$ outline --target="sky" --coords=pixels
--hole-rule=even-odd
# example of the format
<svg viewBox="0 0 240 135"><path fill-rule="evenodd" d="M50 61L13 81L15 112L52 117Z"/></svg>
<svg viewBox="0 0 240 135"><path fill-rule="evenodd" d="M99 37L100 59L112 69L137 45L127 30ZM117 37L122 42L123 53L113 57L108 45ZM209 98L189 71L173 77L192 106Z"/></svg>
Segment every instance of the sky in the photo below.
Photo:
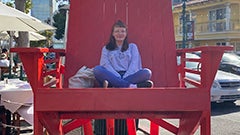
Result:
<svg viewBox="0 0 240 135"><path fill-rule="evenodd" d="M12 0L0 0L3 2L7 2Z"/></svg>

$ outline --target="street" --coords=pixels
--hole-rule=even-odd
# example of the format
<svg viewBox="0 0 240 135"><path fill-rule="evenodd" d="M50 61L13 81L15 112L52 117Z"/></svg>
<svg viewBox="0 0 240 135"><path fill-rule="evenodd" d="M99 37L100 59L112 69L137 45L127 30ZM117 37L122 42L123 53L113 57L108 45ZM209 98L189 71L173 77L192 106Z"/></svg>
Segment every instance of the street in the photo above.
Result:
<svg viewBox="0 0 240 135"><path fill-rule="evenodd" d="M212 122L211 123L212 135L239 135L240 133L240 112L240 101L238 101L234 103L236 104L227 103L217 104L213 104L212 107L212 114L211 118Z"/></svg>
<svg viewBox="0 0 240 135"><path fill-rule="evenodd" d="M231 103L224 103L212 104L211 110L211 135L239 135L240 133L240 101L236 101L235 104ZM140 123L140 127L146 131L149 131L149 121L145 120L141 120ZM173 135L173 134L161 128L160 129L160 134L163 135ZM140 131L138 131L138 135L146 135ZM171 120L171 123L175 124L178 121L174 120ZM199 129L195 134L195 135L199 135Z"/></svg>

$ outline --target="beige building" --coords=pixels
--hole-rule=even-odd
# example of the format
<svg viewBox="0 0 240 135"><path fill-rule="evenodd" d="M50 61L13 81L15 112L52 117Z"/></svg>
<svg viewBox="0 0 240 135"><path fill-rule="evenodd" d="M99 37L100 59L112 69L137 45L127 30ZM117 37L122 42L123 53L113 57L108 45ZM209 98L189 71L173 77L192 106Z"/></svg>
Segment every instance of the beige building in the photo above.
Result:
<svg viewBox="0 0 240 135"><path fill-rule="evenodd" d="M240 51L240 0L193 0L186 2L186 20L187 24L193 24L191 29L191 27L187 27L187 34L189 39L186 44L186 47L190 47L202 45L233 45L235 51ZM177 48L181 48L182 42L182 4L174 5L173 12L174 22L176 42L177 44Z"/></svg>

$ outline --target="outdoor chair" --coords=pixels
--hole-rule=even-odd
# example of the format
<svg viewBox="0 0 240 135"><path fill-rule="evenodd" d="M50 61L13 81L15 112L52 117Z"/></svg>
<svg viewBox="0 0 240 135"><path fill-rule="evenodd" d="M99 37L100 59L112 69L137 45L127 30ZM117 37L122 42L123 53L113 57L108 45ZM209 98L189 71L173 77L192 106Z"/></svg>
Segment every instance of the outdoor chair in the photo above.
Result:
<svg viewBox="0 0 240 135"><path fill-rule="evenodd" d="M11 65L8 67L0 67L0 79L3 80L5 79L3 78L10 78L8 79L15 78L19 78L21 80L27 80L26 76L24 75L24 71L21 64L19 67L14 67L16 66L12 67Z"/></svg>
<svg viewBox="0 0 240 135"><path fill-rule="evenodd" d="M3 78L9 76L10 68L11 67L0 67L0 72L1 80L3 80Z"/></svg>
<svg viewBox="0 0 240 135"><path fill-rule="evenodd" d="M11 48L11 52L17 52L23 64L34 93L34 134L39 135L43 134L43 127L47 130L50 135L65 134L81 126L83 127L84 135L94 135L94 130L92 124L92 119L106 119L106 135L113 135L115 130L114 123L114 119L126 119L127 123L127 131L129 135L136 135L136 129L134 119L147 119L151 121L149 134L154 135L159 134L159 126L177 135L193 135L199 127L201 135L210 135L210 89L221 58L224 50L232 50L230 46L221 47L215 46L204 46L188 49L182 49L176 50L172 13L172 8L171 1L167 0L114 0L71 0L68 28L66 49L30 48ZM76 73L78 69L85 65L89 67L93 67L99 64L101 49L108 40L113 23L120 19L128 25L129 42L133 42L137 44L142 57L143 67L147 67L151 69L153 73L152 79L154 83L154 88L68 88L68 79ZM189 53L201 50L201 58L197 59L186 59L185 53ZM199 62L199 69L192 70L185 67L186 61ZM195 81L185 76L186 71L192 73L199 75L199 81ZM47 60L44 59L44 53L55 52L55 59ZM49 83L45 83L43 78L49 75L56 77ZM55 69L47 70L44 66L49 63L55 63ZM171 124L165 119L175 119L179 120L178 125ZM176 56L181 56L181 64L177 66ZM185 82L192 84L195 88L185 88ZM72 119L66 125L61 122L65 119ZM63 60L65 61L64 66L61 65Z"/></svg>

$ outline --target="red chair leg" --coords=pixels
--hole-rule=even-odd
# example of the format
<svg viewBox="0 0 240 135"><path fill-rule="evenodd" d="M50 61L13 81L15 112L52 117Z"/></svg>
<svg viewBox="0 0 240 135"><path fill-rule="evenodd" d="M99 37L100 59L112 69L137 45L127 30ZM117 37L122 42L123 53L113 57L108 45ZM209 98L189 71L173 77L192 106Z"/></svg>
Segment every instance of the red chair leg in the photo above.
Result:
<svg viewBox="0 0 240 135"><path fill-rule="evenodd" d="M127 119L127 123L128 135L136 135L136 130L135 119Z"/></svg>
<svg viewBox="0 0 240 135"><path fill-rule="evenodd" d="M210 122L211 124L211 118L210 114L207 114L204 116L203 117L200 124L201 126L201 135L210 135L211 133L211 127Z"/></svg>
<svg viewBox="0 0 240 135"><path fill-rule="evenodd" d="M83 129L84 131L84 135L93 135L93 130L91 121L89 123L88 121L85 125L84 123Z"/></svg>
<svg viewBox="0 0 240 135"><path fill-rule="evenodd" d="M150 124L150 135L158 135L159 133L159 126L156 124L152 122Z"/></svg>
<svg viewBox="0 0 240 135"><path fill-rule="evenodd" d="M107 127L106 132L107 130L107 135L114 135L114 119L107 119L106 122L106 129Z"/></svg>

